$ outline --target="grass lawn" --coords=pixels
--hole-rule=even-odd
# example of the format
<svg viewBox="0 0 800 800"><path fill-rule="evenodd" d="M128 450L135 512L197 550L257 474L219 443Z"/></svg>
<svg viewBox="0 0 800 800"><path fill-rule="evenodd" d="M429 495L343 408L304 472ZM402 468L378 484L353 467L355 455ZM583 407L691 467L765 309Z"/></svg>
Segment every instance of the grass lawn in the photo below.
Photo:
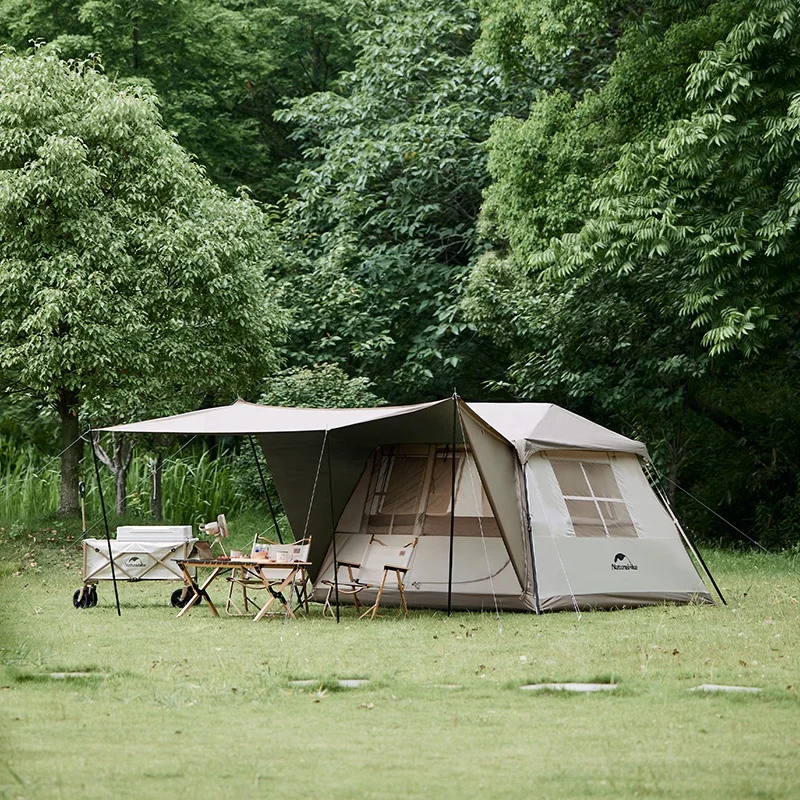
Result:
<svg viewBox="0 0 800 800"><path fill-rule="evenodd" d="M80 562L74 529L59 523L51 534L37 528L0 531L0 610L2 669L0 676L0 796L10 798L241 798L275 796L330 798L439 798L800 797L800 589L796 562L788 557L710 552L707 559L728 599L728 607L664 607L608 612L533 615L414 612L406 621L389 609L376 622L358 621L346 610L339 626L318 612L297 620L212 617L202 605L180 620L166 602L176 583L121 584L122 618L116 617L111 584L101 583L97 608L75 611L70 598L80 582ZM610 680L620 683L617 691L585 695L520 691L520 685L544 681ZM710 695L687 691L703 682L763 687L759 695ZM97 677L53 680L50 672L95 672ZM368 679L361 689L339 689L336 679ZM292 687L290 680L313 679L312 686Z"/></svg>

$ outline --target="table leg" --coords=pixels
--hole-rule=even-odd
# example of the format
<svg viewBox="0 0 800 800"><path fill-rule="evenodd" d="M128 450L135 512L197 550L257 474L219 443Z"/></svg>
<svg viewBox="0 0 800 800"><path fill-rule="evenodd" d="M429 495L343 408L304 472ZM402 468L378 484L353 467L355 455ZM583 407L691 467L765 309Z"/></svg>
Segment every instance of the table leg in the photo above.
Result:
<svg viewBox="0 0 800 800"><path fill-rule="evenodd" d="M178 617L182 616L193 606L198 602L201 597L205 599L213 616L218 617L219 615L207 592L207 588L224 568L222 567L215 567L212 572L200 587L191 577L185 567L181 568L193 592L193 596L190 600L179 613Z"/></svg>
<svg viewBox="0 0 800 800"><path fill-rule="evenodd" d="M267 590L271 596L269 598L255 617L253 621L256 622L263 618L271 604L277 599L280 600L287 615L292 619L296 618L292 610L290 605L281 594L284 590L292 584L297 573L297 566L289 572L285 579L274 589L258 567L258 573Z"/></svg>

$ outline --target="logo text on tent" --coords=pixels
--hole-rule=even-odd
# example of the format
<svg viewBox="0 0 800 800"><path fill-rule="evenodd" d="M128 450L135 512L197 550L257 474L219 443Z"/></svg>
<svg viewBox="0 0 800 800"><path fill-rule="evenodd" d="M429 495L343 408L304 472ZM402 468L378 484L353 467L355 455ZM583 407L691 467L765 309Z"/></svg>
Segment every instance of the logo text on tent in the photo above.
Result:
<svg viewBox="0 0 800 800"><path fill-rule="evenodd" d="M629 557L622 553L617 553L611 566L612 570L638 570L638 566L632 563Z"/></svg>

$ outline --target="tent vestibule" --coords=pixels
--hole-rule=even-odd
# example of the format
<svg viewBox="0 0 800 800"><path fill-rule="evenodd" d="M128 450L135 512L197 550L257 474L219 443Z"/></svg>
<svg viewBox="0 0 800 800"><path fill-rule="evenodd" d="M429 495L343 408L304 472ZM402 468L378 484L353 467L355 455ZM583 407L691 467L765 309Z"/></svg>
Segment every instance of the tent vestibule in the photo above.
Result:
<svg viewBox="0 0 800 800"><path fill-rule="evenodd" d="M711 602L711 597L687 553L675 520L650 486L641 465L648 459L646 446L553 405L536 403L468 403L456 398L413 406L366 409L297 409L260 406L239 401L230 406L111 428L118 431L211 434L252 434L259 439L295 538L311 538L309 574L317 599L323 599L334 573L334 534L337 559L380 568L382 554L407 545L414 547L404 582L409 607L447 608L449 598L454 609L550 610L644 605L667 602ZM381 605L399 603L399 592L386 586ZM362 591L358 599L368 603L375 588Z"/></svg>

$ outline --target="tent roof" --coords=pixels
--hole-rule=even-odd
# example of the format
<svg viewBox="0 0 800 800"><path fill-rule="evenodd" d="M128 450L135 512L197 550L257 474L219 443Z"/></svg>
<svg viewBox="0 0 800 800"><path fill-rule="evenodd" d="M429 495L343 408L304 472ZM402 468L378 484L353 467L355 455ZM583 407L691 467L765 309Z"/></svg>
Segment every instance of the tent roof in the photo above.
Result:
<svg viewBox="0 0 800 800"><path fill-rule="evenodd" d="M347 409L291 408L259 405L240 400L230 405L123 425L103 428L108 431L132 433L158 433L216 435L268 434L330 431L419 412L452 401L447 399L423 404L405 406ZM516 447L523 461L537 451L549 449L579 449L630 452L647 457L645 444L623 436L553 404L539 403L460 403L476 421L485 425Z"/></svg>

